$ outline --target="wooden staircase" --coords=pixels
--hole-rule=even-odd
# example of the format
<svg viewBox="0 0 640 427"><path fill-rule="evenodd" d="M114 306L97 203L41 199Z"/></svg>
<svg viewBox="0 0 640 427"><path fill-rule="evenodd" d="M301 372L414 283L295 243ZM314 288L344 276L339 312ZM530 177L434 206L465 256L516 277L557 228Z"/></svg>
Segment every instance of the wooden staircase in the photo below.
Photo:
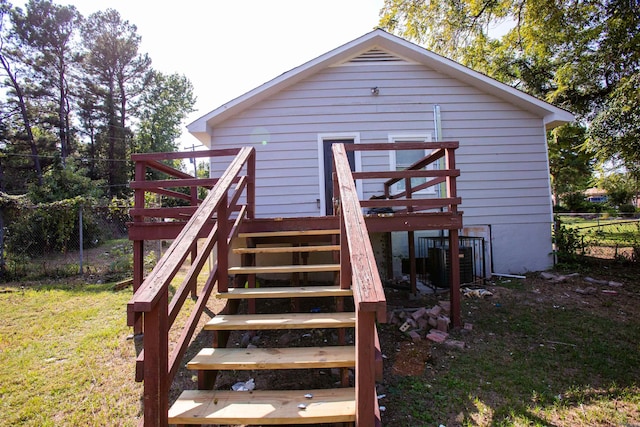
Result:
<svg viewBox="0 0 640 427"><path fill-rule="evenodd" d="M240 240L246 240L246 245L232 251L242 257L242 265L228 268L229 275L234 275L235 287L216 293L215 298L227 299L227 310L206 323L205 329L214 331L214 348L204 348L187 364L187 368L198 372L200 390L184 391L169 411L169 422L181 425L200 424L283 425L294 424L354 423L356 419L356 403L355 388L349 385L348 369L356 367L356 346L345 344L345 331L356 326L356 314L352 311L344 311L345 299L353 297L352 289L341 289L337 277L340 267L339 263L309 263L309 254L329 253L328 258L339 260L339 245L335 244L339 229L297 231L293 230L239 234ZM217 372L232 370L251 371L293 369L329 369L341 368L341 388L305 389L303 382L299 390L264 390L259 383L255 391L212 390ZM277 331L319 329L337 329L338 341L320 346L273 348L226 348L229 334L235 331ZM333 300L334 311L329 312L299 312L301 298L316 302L318 298ZM256 276L264 277L286 274L291 275L291 286L256 286ZM293 304L277 304L284 312L272 313L261 313L261 300L292 299ZM309 281L310 274L334 272L337 276L329 284L319 284L314 280ZM283 255L291 256L291 264L269 265L268 259L278 257L282 263ZM300 275L304 275L304 285L300 283ZM239 308L247 312L241 314Z"/></svg>
<svg viewBox="0 0 640 427"><path fill-rule="evenodd" d="M180 424L293 424L354 423L358 427L380 426L375 383L381 376L381 356L376 324L386 321L386 300L369 233L407 232L413 277L415 281L415 251L413 233L419 230L449 230L449 253L458 254L458 231L462 226L461 199L457 197L455 157L458 141L430 143L388 143L332 144L334 215L313 217L267 218L256 215L256 150L252 146L192 152L135 154L134 208L130 209L129 239L133 241L134 293L127 307L127 321L136 335L144 333L143 348L136 356L136 380L144 383L140 424L146 427L167 427L169 422ZM323 390L265 390L258 384L258 390L243 392L213 389L218 370L278 370L303 369L341 368L340 388L331 383ZM338 332L338 339L305 348L226 348L232 331L269 331L324 328ZM206 326L214 331L213 348L203 349L187 366L198 373L198 390L185 391L169 409L170 389L212 295L227 300L227 309ZM429 154L403 171L351 172L347 151L431 150ZM166 164L170 161L195 157L229 159L228 167L219 177L197 178ZM145 241L173 240L170 246L151 272L145 275ZM460 326L459 259L451 256L451 305L453 325ZM360 201L354 181L370 179L385 197ZM321 298L335 299L334 309L316 312L300 309L302 302ZM282 275L290 275L290 286L267 287L255 280L256 276ZM149 207L146 202L148 194L167 196L180 202L178 207ZM415 198L412 194L435 185L445 191L442 198ZM292 299L277 313L260 311L268 301L277 298ZM238 237L248 242L234 252L242 261L229 268L229 253ZM393 208L394 215L363 215L363 210ZM312 275L334 278L324 285L313 285ZM351 327L356 347L347 346L344 337ZM160 172L164 179L148 180L149 171ZM394 193L393 186L404 179L405 190ZM268 257L279 257L279 263L265 263ZM444 162L444 169L427 166ZM213 256L208 273L203 268ZM353 312L344 309L352 300ZM352 379L345 375L351 368L354 372ZM206 197L200 199L201 189L206 189ZM189 194L175 189L190 188Z"/></svg>

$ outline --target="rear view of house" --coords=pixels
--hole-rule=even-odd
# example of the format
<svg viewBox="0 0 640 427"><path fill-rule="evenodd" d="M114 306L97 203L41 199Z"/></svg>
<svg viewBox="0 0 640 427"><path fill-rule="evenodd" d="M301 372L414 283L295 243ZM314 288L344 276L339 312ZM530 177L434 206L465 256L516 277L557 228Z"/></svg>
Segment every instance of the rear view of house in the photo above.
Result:
<svg viewBox="0 0 640 427"><path fill-rule="evenodd" d="M485 259L487 272L516 273L546 269L552 264L551 228L552 214L546 139L546 131L572 120L571 114L381 30L375 30L292 70L208 113L187 127L205 145L213 149L236 148L251 144L257 151L256 217L322 216L332 213L330 147L336 141L350 144L413 141L460 141L456 159L461 175L458 181L458 194L462 199L461 209L464 213L463 235L482 237L486 241ZM352 169L359 171L384 167L394 170L406 167L426 153L409 151L397 156L393 153L381 151L353 156L350 160ZM357 183L361 199L380 196L380 186ZM226 167L224 161L211 160L212 171L217 174ZM414 197L436 197L437 188ZM394 274L400 273L396 262ZM404 256L394 252L394 258Z"/></svg>
<svg viewBox="0 0 640 427"><path fill-rule="evenodd" d="M136 360L136 378L144 383L144 425L230 424L261 425L347 423L362 427L382 425L375 384L383 376L383 356L376 325L387 320L385 290L380 276L402 273L404 259L409 260L412 293L416 290L417 257L441 258L449 291L448 317L438 317L438 326L461 328L460 287L466 238L484 239L485 274L544 269L551 264L551 201L545 131L572 119L571 114L512 89L378 29L286 73L202 117L188 127L210 149L197 154L210 158L211 178L197 178L162 162L193 157L194 152L135 154L135 200L129 232L134 251L134 295L128 306L128 322L136 333L144 332L144 348ZM330 373L321 387L302 390L283 384L264 384L247 394L216 387L218 371L277 371L285 369L310 369ZM180 368L210 297L224 301L224 306L203 327L213 332L213 342L185 364L197 373L197 390L186 390L169 406L170 384ZM246 331L261 331L277 337L278 346L254 347L229 345L231 335ZM144 278L144 241L159 239L174 241L152 271ZM279 338L289 329L318 331L325 340L292 346ZM145 204L149 193L179 199L173 207L156 207ZM177 343L170 345L170 331L183 326ZM161 172L163 179L147 180L149 169ZM423 242L440 241L419 254ZM282 302L270 308L263 303L275 300ZM281 274L286 278L262 281Z"/></svg>

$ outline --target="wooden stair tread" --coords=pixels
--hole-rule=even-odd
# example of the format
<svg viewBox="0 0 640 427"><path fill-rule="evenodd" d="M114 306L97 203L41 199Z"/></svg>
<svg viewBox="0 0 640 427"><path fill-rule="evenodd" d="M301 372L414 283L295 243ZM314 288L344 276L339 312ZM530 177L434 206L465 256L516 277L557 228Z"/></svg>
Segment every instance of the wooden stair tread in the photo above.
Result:
<svg viewBox="0 0 640 427"><path fill-rule="evenodd" d="M242 232L238 234L238 237L243 238L270 237L278 237L301 236L309 236L332 235L336 235L340 234L340 229L317 229L315 230L292 230L276 231L254 232Z"/></svg>
<svg viewBox="0 0 640 427"><path fill-rule="evenodd" d="M287 313L265 314L217 315L205 324L204 329L209 330L261 330L294 329L333 328L348 328L355 327L355 313L351 312L339 312L335 313Z"/></svg>
<svg viewBox="0 0 640 427"><path fill-rule="evenodd" d="M242 392L214 390L188 390L183 392L169 411L169 424L247 424L252 425L309 424L355 422L355 388L338 388L320 390L255 390L251 392ZM297 407L301 404L307 405L305 410ZM314 395L311 399L305 398L305 394Z"/></svg>
<svg viewBox="0 0 640 427"><path fill-rule="evenodd" d="M231 267L227 270L229 274L244 274L277 273L294 273L317 272L334 272L340 270L340 264L313 264L309 265L291 265L269 266L253 266Z"/></svg>
<svg viewBox="0 0 640 427"><path fill-rule="evenodd" d="M236 248L232 251L237 254L257 254L262 253L266 254L285 253L317 252L340 251L340 245L314 245L312 246L287 246L247 248Z"/></svg>
<svg viewBox="0 0 640 427"><path fill-rule="evenodd" d="M198 370L243 370L266 369L299 369L355 367L355 346L325 346L323 347L260 348L203 348L187 365L187 369Z"/></svg>
<svg viewBox="0 0 640 427"><path fill-rule="evenodd" d="M215 297L219 299L239 299L252 298L256 299L271 298L284 298L307 297L322 297L341 296L346 297L354 295L351 289L342 289L338 286L332 285L316 285L318 286L295 287L275 287L253 288L229 288L227 292L216 293Z"/></svg>

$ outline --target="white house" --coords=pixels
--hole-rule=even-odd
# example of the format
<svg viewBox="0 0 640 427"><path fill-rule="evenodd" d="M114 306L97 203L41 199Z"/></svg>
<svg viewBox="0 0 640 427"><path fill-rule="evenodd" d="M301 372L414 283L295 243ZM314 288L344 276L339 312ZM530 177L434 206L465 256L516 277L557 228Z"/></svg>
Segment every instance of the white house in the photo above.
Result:
<svg viewBox="0 0 640 427"><path fill-rule="evenodd" d="M381 30L375 30L283 74L206 114L189 125L188 130L209 148L227 148L252 145L257 149L256 213L258 217L293 217L326 215L330 198L325 155L331 142L364 143L386 143L396 141L460 141L455 160L462 175L457 179L465 227L461 235L483 236L489 244L487 270L499 273L520 273L545 269L552 265L551 223L552 213L546 131L573 120L572 114ZM365 171L368 167L386 165L392 169L411 163L416 152L399 159L385 151L354 157L355 169ZM359 187L363 199L375 195L380 189ZM227 164L211 159L211 171L225 170Z"/></svg>

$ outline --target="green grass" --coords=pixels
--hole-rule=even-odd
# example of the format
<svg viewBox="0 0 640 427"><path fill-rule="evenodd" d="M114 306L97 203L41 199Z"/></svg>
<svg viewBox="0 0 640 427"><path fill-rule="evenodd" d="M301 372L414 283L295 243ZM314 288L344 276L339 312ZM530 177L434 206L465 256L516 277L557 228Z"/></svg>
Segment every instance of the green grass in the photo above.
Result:
<svg viewBox="0 0 640 427"><path fill-rule="evenodd" d="M504 280L491 289L497 295L486 300L462 299L463 321L473 323L472 332L452 331L452 337L466 342L468 347L462 351L434 344L424 375L385 377L387 397L380 402L388 407L382 421L388 426L549 426L581 426L640 425L640 320L638 316L640 293L640 271L628 269L618 272L625 282L618 297L595 295L587 297L577 296L573 289L584 284L551 284L547 282ZM27 288L11 288L12 292L0 294L0 426L135 426L140 415L142 386L134 381L135 343L126 339L131 330L126 325L126 304L132 294L130 289L114 292L111 284L81 285L62 284ZM397 328L381 324L381 338L397 332ZM392 416L394 423L385 422Z"/></svg>
<svg viewBox="0 0 640 427"><path fill-rule="evenodd" d="M599 220L589 220L577 217L569 217L563 216L561 219L562 223L570 229L576 230L583 237L585 242L589 245L597 244L604 246L614 246L618 245L627 246L636 246L640 244L640 223L636 220L603 219Z"/></svg>
<svg viewBox="0 0 640 427"><path fill-rule="evenodd" d="M131 295L130 289L119 292L112 292L112 284L98 285L66 285L20 289L1 294L2 320L0 327L0 426L120 426L135 425L140 408L141 385L134 382L134 368L135 352L134 343L125 339L131 330L126 325L126 304Z"/></svg>
<svg viewBox="0 0 640 427"><path fill-rule="evenodd" d="M622 320L613 314L620 308L614 304L599 303L594 310L586 305L555 303L546 299L538 303L526 286L510 286L508 299L462 300L463 321L473 323L473 332L454 331L453 338L465 341L468 347L464 351L449 349L442 345L433 345L432 358L423 375L394 378L389 386L389 396L384 403L389 409L395 426L433 425L496 426L581 426L640 425L640 320L634 313ZM630 298L637 299L639 294L633 293Z"/></svg>

